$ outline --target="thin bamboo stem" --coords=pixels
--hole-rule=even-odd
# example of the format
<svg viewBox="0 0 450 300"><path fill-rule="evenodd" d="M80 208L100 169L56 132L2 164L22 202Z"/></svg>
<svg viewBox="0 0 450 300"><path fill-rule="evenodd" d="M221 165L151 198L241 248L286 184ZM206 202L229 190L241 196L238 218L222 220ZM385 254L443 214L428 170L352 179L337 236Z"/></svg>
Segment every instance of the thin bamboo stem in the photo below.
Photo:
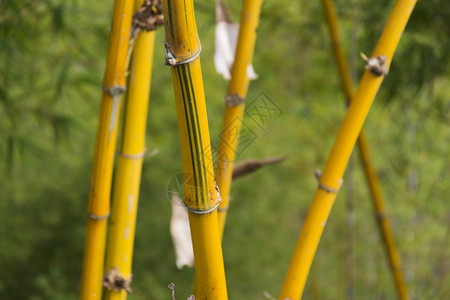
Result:
<svg viewBox="0 0 450 300"><path fill-rule="evenodd" d="M357 141L361 160L369 187L377 218L377 222L379 227L380 233L384 241L386 251L390 264L398 295L399 299L404 300L409 299L407 288L401 268L400 260L391 229L386 215L384 202L378 178L371 162L369 147L364 133L362 130ZM338 67L342 84L342 88L347 98L347 101L350 102L353 96L352 84L347 62L343 50L338 28L338 20L334 5L332 0L322 0L325 15L333 44L333 51Z"/></svg>
<svg viewBox="0 0 450 300"><path fill-rule="evenodd" d="M217 207L220 201L220 196L216 189L212 159L209 130L207 120L204 90L199 54L201 49L195 21L193 1L182 0L163 0L166 37L166 61L171 67L176 103L183 167L185 176L184 187L184 202L189 211L189 219L195 259L196 281L195 299L227 299L225 275L219 231L217 225Z"/></svg>
<svg viewBox="0 0 450 300"><path fill-rule="evenodd" d="M369 184L370 191L373 196L373 202L376 214L377 223L382 237L384 241L385 246L396 287L398 298L402 300L410 299L406 283L401 266L401 262L389 222L385 211L385 207L378 178L371 162L369 150L365 136L366 135L360 135L358 141L360 156L362 162L364 166L364 172Z"/></svg>
<svg viewBox="0 0 450 300"><path fill-rule="evenodd" d="M327 162L324 170L319 179L319 185L299 237L279 298L280 300L289 299L293 300L301 298L308 273L322 233L339 189L342 182L342 178L347 163L360 132L371 105L385 76L378 76L366 70L357 91L349 108ZM393 9L374 52L373 57L380 55L386 56L386 70L388 70L395 50L417 0L398 0Z"/></svg>
<svg viewBox="0 0 450 300"><path fill-rule="evenodd" d="M127 284L131 281L131 275L133 250L141 173L142 165L145 152L145 138L148 107L155 35L155 31L143 31L138 34L135 42L130 75L128 83L129 88L125 108L121 142L118 159L114 190L107 251L105 272L117 271ZM107 290L104 299L113 300L123 300L127 298L126 286ZM142 1L136 1L137 8L141 7Z"/></svg>
<svg viewBox="0 0 450 300"><path fill-rule="evenodd" d="M218 217L219 223L219 232L223 235L227 211L229 203L229 197L235 156L235 152L238 146L239 134L242 124L244 109L244 99L246 98L249 84L249 80L247 76L247 68L252 60L256 38L256 31L258 26L260 13L262 4L262 0L244 0L241 14L239 35L236 50L230 81L226 98L226 105L224 118L224 122L221 133L221 138L219 147L216 174L217 183L222 197L222 201L219 207Z"/></svg>
<svg viewBox="0 0 450 300"><path fill-rule="evenodd" d="M133 7L133 0L116 0L114 6L112 28L110 34L107 62L103 84L104 88L100 110L96 141L93 164L91 187L87 209L88 215L86 236L81 279L80 299L100 299L101 297L107 223L110 207L110 194L112 174L117 132L117 123L120 107L120 95L125 91L125 68Z"/></svg>

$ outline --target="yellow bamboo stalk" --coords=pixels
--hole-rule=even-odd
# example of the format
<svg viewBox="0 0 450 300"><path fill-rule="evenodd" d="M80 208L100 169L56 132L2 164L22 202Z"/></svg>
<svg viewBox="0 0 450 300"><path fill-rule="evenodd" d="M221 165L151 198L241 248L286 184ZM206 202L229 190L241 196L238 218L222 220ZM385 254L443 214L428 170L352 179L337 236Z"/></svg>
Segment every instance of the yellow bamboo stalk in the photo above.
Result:
<svg viewBox="0 0 450 300"><path fill-rule="evenodd" d="M195 299L227 299L225 276L220 238L217 223L217 207L220 202L220 196L216 189L210 144L210 138L206 110L203 81L199 56L201 49L195 21L193 2L184 0L163 0L166 38L166 63L171 67L175 96L184 174L186 174L184 184L184 202L189 212L189 219L195 260L196 280Z"/></svg>
<svg viewBox="0 0 450 300"><path fill-rule="evenodd" d="M249 84L249 80L247 76L247 68L252 60L256 38L256 31L258 26L260 13L262 4L262 0L244 0L241 13L239 35L236 50L235 58L232 69L230 82L225 100L226 104L223 127L222 127L220 144L218 151L216 178L222 199L218 212L219 230L222 236L223 233L229 201L229 197L235 156L235 151L238 145L239 134L242 124L243 115L245 107L244 100L246 98ZM233 134L230 134L229 130L233 130Z"/></svg>
<svg viewBox="0 0 450 300"><path fill-rule="evenodd" d="M324 170L319 179L319 185L299 237L285 280L279 299L283 300L288 299L293 300L301 298L308 273L319 241L338 191L342 182L342 177L347 163L374 98L385 76L376 75L366 70L341 127ZM397 0L372 56L386 56L385 69L388 70L395 50L417 0Z"/></svg>
<svg viewBox="0 0 450 300"><path fill-rule="evenodd" d="M137 37L135 43L130 75L128 82L128 92L123 123L121 143L119 150L113 197L112 210L107 249L105 273L116 272L123 279L126 286L115 285L115 288L109 288L105 294L105 299L112 300L125 300L127 296L127 290L133 276L131 272L138 200L142 165L145 152L145 137L152 66L155 31L141 31ZM136 10L141 7L142 1L136 1ZM108 284L114 286L114 281Z"/></svg>
<svg viewBox="0 0 450 300"><path fill-rule="evenodd" d="M113 19L110 35L106 69L103 83L104 88L100 110L93 164L91 187L87 210L88 214L80 293L80 299L101 299L107 221L110 208L110 194L112 173L117 131L117 123L120 107L120 96L125 90L125 80L124 76L133 8L133 0L116 0L114 4Z"/></svg>
<svg viewBox="0 0 450 300"><path fill-rule="evenodd" d="M392 232L387 218L385 214L384 202L378 178L371 162L368 143L363 130L360 135L357 141L361 160L369 187L377 217L377 221L381 235L384 241L399 299L405 300L409 298L406 283L401 268L400 258L398 254ZM337 15L332 0L322 0L324 11L333 45L333 51L338 67L343 91L349 103L353 97L353 92L350 74L340 38Z"/></svg>

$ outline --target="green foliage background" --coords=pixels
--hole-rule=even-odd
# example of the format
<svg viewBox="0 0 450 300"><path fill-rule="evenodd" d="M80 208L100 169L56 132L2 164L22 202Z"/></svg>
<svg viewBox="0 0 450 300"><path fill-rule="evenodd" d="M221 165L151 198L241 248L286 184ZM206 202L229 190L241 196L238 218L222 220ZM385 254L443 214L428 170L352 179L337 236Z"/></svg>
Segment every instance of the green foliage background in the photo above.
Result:
<svg viewBox="0 0 450 300"><path fill-rule="evenodd" d="M91 164L113 1L8 0L0 2L0 277L0 299L76 299L79 287ZM323 167L345 113L344 102L319 1L266 0L263 7L254 62L259 79L251 83L248 102L264 92L283 110L282 116L272 118L264 130L254 129L258 137L237 159L282 155L290 157L287 161L235 182L232 191L232 201L223 246L230 299L263 299L263 291L278 295L299 232L316 188L314 169ZM444 299L450 295L450 212L448 206L450 191L449 160L450 130L450 58L450 2L437 0L419 1L399 47L391 69L369 115L365 127L382 187L412 299ZM177 270L169 231L170 205L166 193L169 180L182 171L170 70L163 65L163 45L157 42L149 114L147 147L160 152L144 161L134 260L133 292L128 299L170 299L167 283L175 282L177 299L187 298L192 286L193 270ZM362 171L356 158L353 171L355 211L355 299L395 299L395 290L377 228ZM345 262L347 235L345 198L349 193L346 185L339 195L320 244L306 288L304 299L346 299L347 270ZM343 38L358 79L363 69L363 61L358 58L359 52L371 53L394 1L353 0L337 2ZM203 47L202 62L212 141L218 141L226 83L214 70L214 2L201 0L195 2L198 27ZM241 1L226 1L233 19L238 21ZM156 41L165 40L160 28Z"/></svg>

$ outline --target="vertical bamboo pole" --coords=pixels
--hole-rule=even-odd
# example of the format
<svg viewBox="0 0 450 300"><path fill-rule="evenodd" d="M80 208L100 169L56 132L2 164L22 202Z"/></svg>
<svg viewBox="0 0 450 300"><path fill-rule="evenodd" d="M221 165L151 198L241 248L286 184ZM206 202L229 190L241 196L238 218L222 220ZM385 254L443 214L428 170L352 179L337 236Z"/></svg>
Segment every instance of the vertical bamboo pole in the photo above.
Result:
<svg viewBox="0 0 450 300"><path fill-rule="evenodd" d="M301 297L309 270L324 227L342 182L342 177L347 163L374 98L385 76L372 74L379 72L366 70L356 93L341 127L324 170L319 179L319 185L299 237L285 280L279 299L282 300L286 299L295 300ZM395 5L373 54L374 58L378 56L385 56L385 72L389 69L392 58L406 24L415 5L417 0L398 0Z"/></svg>
<svg viewBox="0 0 450 300"><path fill-rule="evenodd" d="M112 300L123 300L127 298L127 290L131 281L132 260L140 182L142 165L145 152L145 139L148 105L151 77L155 31L145 31L135 28L137 35L135 42L130 75L128 82L128 92L125 107L121 142L119 149L117 167L113 195L112 210L107 249L105 273L117 272L126 286L121 286L112 282L108 282L110 288L105 292L105 299ZM141 7L142 1L137 0L135 4L135 11Z"/></svg>
<svg viewBox="0 0 450 300"><path fill-rule="evenodd" d="M384 241L385 247L389 260L399 299L404 300L410 299L405 279L404 278L401 266L401 261L396 247L395 242L389 222L386 215L384 202L379 182L375 171L371 162L369 150L365 136L361 134L358 141L361 160L364 166L364 172L367 179L372 197L376 215L376 217L380 233Z"/></svg>
<svg viewBox="0 0 450 300"><path fill-rule="evenodd" d="M369 147L364 133L362 130L357 142L358 144L361 160L369 187L373 202L381 235L384 241L387 254L390 264L398 295L399 299L405 300L409 298L407 288L401 268L400 260L391 229L387 218L385 214L384 202L378 178L371 162ZM333 2L332 0L322 0L324 11L333 45L333 51L338 67L342 84L342 88L349 104L353 96L352 84L347 62L342 47L338 26L338 21Z"/></svg>
<svg viewBox="0 0 450 300"><path fill-rule="evenodd" d="M249 80L247 76L247 68L252 60L256 38L256 31L258 26L260 13L262 4L262 0L244 0L241 13L239 34L234 62L227 94L225 98L226 105L224 118L224 122L221 133L221 138L219 147L216 173L217 183L221 194L222 200L218 212L219 230L222 236L224 228L229 200L229 196L235 155L235 151L238 145L239 134L242 124L243 115L245 106L244 101L247 95ZM228 133L231 127L233 131L233 134Z"/></svg>
<svg viewBox="0 0 450 300"><path fill-rule="evenodd" d="M88 214L86 236L83 261L80 294L80 299L100 299L101 297L107 223L110 206L110 194L112 173L116 139L117 126L116 125L120 108L120 96L125 90L125 80L124 76L133 7L133 0L116 0L114 4L113 19L110 35L106 69L103 84L103 91L99 117L93 165L91 186L87 210Z"/></svg>
<svg viewBox="0 0 450 300"><path fill-rule="evenodd" d="M193 0L164 0L163 4L166 36L166 63L171 67L175 96L184 174L185 174L184 202L189 212L189 219L195 259L196 281L195 299L199 300L208 299L227 299L225 276L219 232L217 225L217 207L221 201L215 185L209 131L207 119L204 90L199 56L201 49L195 21Z"/></svg>

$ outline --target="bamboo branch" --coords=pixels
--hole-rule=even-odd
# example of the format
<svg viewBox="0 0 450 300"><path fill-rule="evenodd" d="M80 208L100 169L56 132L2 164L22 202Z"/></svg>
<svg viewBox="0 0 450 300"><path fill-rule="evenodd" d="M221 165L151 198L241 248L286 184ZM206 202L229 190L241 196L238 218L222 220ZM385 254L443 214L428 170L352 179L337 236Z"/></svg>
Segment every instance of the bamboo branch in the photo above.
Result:
<svg viewBox="0 0 450 300"><path fill-rule="evenodd" d="M377 76L370 71L366 70L341 127L324 170L319 179L319 185L299 237L279 298L281 300L288 299L295 300L301 297L309 270L322 233L338 192L342 183L342 177L348 161L371 105L385 76ZM394 53L407 22L416 3L416 0L398 0L395 5L385 27L372 57L386 56L386 67L388 71Z"/></svg>

